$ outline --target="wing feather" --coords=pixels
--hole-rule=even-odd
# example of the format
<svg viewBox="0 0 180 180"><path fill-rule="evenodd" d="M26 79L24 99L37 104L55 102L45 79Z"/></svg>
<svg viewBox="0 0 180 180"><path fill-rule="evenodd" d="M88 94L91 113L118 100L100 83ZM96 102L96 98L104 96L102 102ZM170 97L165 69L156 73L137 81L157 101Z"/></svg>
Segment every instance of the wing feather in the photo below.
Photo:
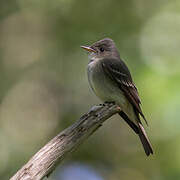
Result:
<svg viewBox="0 0 180 180"><path fill-rule="evenodd" d="M138 91L134 83L133 83L131 75L127 67L124 62L118 59L114 59L108 60L110 59L104 59L102 65L104 71L110 79L111 78L124 93L126 97L132 105L134 109L135 113L140 121L139 114L142 116L146 123L147 125L147 122L144 115L143 114L140 105L141 103L140 98L138 94Z"/></svg>

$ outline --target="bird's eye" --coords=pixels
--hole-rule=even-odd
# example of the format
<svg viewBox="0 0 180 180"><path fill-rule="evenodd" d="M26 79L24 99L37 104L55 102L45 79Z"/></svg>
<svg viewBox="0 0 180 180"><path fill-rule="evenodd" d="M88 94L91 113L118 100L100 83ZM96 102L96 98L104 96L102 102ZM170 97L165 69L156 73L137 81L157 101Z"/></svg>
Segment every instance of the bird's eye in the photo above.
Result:
<svg viewBox="0 0 180 180"><path fill-rule="evenodd" d="M100 50L102 53L104 50L104 48L101 47Z"/></svg>

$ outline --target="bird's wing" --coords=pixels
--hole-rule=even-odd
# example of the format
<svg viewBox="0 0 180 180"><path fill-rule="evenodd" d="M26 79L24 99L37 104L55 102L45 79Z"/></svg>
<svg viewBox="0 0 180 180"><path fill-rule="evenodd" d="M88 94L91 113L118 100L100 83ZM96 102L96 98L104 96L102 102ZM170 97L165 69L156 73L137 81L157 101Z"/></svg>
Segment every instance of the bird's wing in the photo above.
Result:
<svg viewBox="0 0 180 180"><path fill-rule="evenodd" d="M105 73L108 77L112 79L123 92L126 97L132 105L134 109L135 113L139 120L140 122L139 114L142 116L146 123L147 125L147 122L144 115L143 114L140 106L141 102L139 97L137 89L134 83L133 83L131 75L127 67L123 61L119 59L104 59L102 63L102 67Z"/></svg>

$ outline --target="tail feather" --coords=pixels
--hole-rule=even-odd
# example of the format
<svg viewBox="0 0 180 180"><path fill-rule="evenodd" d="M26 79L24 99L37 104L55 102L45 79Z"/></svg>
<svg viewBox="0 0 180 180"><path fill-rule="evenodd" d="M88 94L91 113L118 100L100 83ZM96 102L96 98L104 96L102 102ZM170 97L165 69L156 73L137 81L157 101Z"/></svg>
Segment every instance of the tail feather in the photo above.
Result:
<svg viewBox="0 0 180 180"><path fill-rule="evenodd" d="M131 121L127 115L122 111L118 114L125 120L125 121L134 131L136 134L139 134L139 128L135 123Z"/></svg>
<svg viewBox="0 0 180 180"><path fill-rule="evenodd" d="M144 149L147 156L150 156L148 155L153 154L153 150L150 142L143 127L140 123L138 123L139 127L139 134L138 134Z"/></svg>
<svg viewBox="0 0 180 180"><path fill-rule="evenodd" d="M148 157L151 154L153 154L153 150L150 142L142 125L139 121L137 126L133 121L132 122L129 118L122 110L119 114L125 121L134 131L137 135L138 134L142 144L145 152Z"/></svg>

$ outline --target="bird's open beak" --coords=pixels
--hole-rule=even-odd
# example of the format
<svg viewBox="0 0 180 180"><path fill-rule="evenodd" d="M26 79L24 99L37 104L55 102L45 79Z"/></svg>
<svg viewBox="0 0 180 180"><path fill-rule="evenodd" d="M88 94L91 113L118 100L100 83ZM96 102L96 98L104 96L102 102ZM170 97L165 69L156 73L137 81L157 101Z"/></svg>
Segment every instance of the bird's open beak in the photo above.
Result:
<svg viewBox="0 0 180 180"><path fill-rule="evenodd" d="M87 51L96 53L96 49L95 51L93 48L86 46L81 46L81 48L85 49Z"/></svg>

